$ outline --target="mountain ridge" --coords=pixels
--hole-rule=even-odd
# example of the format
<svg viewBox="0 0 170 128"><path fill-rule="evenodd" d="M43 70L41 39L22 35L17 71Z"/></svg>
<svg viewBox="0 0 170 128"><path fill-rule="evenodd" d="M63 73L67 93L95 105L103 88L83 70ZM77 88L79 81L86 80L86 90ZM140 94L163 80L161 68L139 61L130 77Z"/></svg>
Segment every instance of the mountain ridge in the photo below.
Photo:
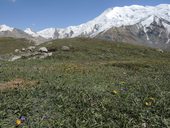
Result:
<svg viewBox="0 0 170 128"><path fill-rule="evenodd" d="M144 6L134 5L130 6L118 7L110 8L106 10L100 15L92 20L86 23L81 24L78 26L71 26L64 29L62 27L61 29L55 28L47 28L38 32L43 38L43 32L46 33L47 33L48 30L49 36L50 39L52 37L53 39L58 38L77 37L75 36L87 35L91 37L93 37L99 33L112 27L119 27L123 25L132 25L137 23L149 16L156 15L159 17L163 18L166 20L170 21L170 5L168 4L160 4L162 5L154 6ZM58 32L59 36L57 37L56 38L54 32ZM48 38L48 34L44 34L46 35L46 38ZM128 12L129 13L124 13L124 12Z"/></svg>
<svg viewBox="0 0 170 128"><path fill-rule="evenodd" d="M170 11L170 4L159 4L161 5L153 6L149 6L135 5L120 7L115 7L107 9L100 15L95 18L94 19L87 22L79 25L77 26L71 26L64 28L56 28L50 27L52 28L46 28L37 32L31 31L32 35L33 33L43 37L46 38L56 38L52 36L57 31L59 31L59 33L64 33L65 31L66 35L65 36L63 35L59 38L64 38L70 32L74 29L75 31L78 29L83 29L86 27L89 27L87 24L91 24L94 26L90 26L92 31L95 31L95 28L97 31L97 28L101 27L101 23L103 25L104 29L100 30L101 31L108 29L112 27L119 27L123 25L131 25L135 24L148 17L154 15L162 18L169 21L170 23L170 12L167 11ZM90 30L86 28L86 29L81 32L75 34L75 37L82 34L84 32L90 31ZM31 28L26 28L26 30L23 30L28 34L30 34L27 30ZM132 21L126 21L126 18L131 18ZM135 17L137 17L138 18L133 18L136 14L137 13L141 14ZM109 23L115 20L116 17L117 19L117 20L111 24ZM162 14L163 11L166 14ZM140 13L141 11L145 14ZM126 13L124 12L127 11ZM121 23L120 21L121 19ZM93 37L93 34L92 35Z"/></svg>
<svg viewBox="0 0 170 128"><path fill-rule="evenodd" d="M138 29L143 29L139 32L145 34L145 36L139 37L137 38L147 38L145 39L137 39L137 41L139 40L143 41L147 41L147 43L154 42L156 39L151 39L151 37L158 38L154 34L157 30L156 28L150 33L148 28L152 29L153 25L153 24L157 26L160 30L159 32L159 36L162 30L165 33L163 37L166 38L166 43L164 38L163 40L158 39L156 40L161 42L156 42L164 45L163 43L169 45L170 37L169 32L170 34L170 4L159 4L161 5L153 6L147 6L135 5L120 7L115 7L107 9L100 15L92 20L77 26L70 26L66 28L47 28L37 32L32 31L30 28L28 28L22 32L32 37L34 40L40 38L45 41L49 40L66 38L83 37L88 37L95 38L100 36L98 35L102 36L101 33L104 33L108 31L113 27L120 28L124 26L137 26ZM6 26L5 28L1 30L1 26L0 27L0 32L4 32L5 31L1 31L7 29L7 30L11 27ZM12 32L15 29L13 28L9 30ZM164 26L164 30L160 28L161 24L163 28ZM148 36L148 34L152 34L151 36ZM128 42L128 40L126 41L124 42ZM112 40L114 41L118 40L116 39L117 40Z"/></svg>

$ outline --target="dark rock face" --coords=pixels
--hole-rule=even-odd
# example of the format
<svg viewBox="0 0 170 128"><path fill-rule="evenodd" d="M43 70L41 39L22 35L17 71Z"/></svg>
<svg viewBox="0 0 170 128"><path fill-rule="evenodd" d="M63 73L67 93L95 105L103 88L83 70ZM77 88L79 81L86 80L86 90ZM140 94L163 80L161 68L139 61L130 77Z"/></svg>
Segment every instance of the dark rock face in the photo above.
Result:
<svg viewBox="0 0 170 128"><path fill-rule="evenodd" d="M57 40L58 39L60 34L58 34L60 33L56 30L54 34L54 36Z"/></svg>
<svg viewBox="0 0 170 128"><path fill-rule="evenodd" d="M160 49L170 50L170 22L160 18L154 17L153 22L148 26L143 26L142 23L138 23L134 25L127 26L115 27L112 28L107 31L99 33L95 38L105 39L114 41L119 42L125 42L135 44L144 45L156 48L162 48Z"/></svg>

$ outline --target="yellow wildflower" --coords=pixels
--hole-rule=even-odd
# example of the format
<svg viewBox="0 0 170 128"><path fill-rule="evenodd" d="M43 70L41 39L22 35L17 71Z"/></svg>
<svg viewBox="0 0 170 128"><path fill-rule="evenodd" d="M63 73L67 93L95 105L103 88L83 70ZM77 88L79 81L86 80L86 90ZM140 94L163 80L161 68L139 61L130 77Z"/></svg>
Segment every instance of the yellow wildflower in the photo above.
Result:
<svg viewBox="0 0 170 128"><path fill-rule="evenodd" d="M16 124L17 126L21 125L22 121L19 119L16 120Z"/></svg>
<svg viewBox="0 0 170 128"><path fill-rule="evenodd" d="M145 105L148 106L152 106L155 102L155 98L151 97L147 99L146 98Z"/></svg>
<svg viewBox="0 0 170 128"><path fill-rule="evenodd" d="M152 104L152 102L145 102L146 107L147 106L151 106Z"/></svg>
<svg viewBox="0 0 170 128"><path fill-rule="evenodd" d="M117 93L118 95L118 91L116 90L112 90L112 94L116 95Z"/></svg>

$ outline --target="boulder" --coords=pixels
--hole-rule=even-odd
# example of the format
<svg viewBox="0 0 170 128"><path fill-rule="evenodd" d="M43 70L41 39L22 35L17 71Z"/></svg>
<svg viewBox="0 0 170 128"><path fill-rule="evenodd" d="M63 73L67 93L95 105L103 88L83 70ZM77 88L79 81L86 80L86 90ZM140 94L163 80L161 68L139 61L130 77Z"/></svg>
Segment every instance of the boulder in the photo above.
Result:
<svg viewBox="0 0 170 128"><path fill-rule="evenodd" d="M21 58L21 56L13 56L13 57L9 59L9 61L13 61L17 60Z"/></svg>
<svg viewBox="0 0 170 128"><path fill-rule="evenodd" d="M62 46L61 49L61 50L66 51L70 51L70 47L66 46Z"/></svg>
<svg viewBox="0 0 170 128"><path fill-rule="evenodd" d="M48 56L52 56L53 54L51 51L49 54L48 52Z"/></svg>
<svg viewBox="0 0 170 128"><path fill-rule="evenodd" d="M158 52L163 53L164 51L162 49L158 48L157 50Z"/></svg>
<svg viewBox="0 0 170 128"><path fill-rule="evenodd" d="M21 51L19 49L15 49L15 53L19 53Z"/></svg>
<svg viewBox="0 0 170 128"><path fill-rule="evenodd" d="M29 51L34 51L36 47L34 46L30 46L26 49Z"/></svg>
<svg viewBox="0 0 170 128"><path fill-rule="evenodd" d="M41 59L42 59L52 56L52 53L42 53L44 54L38 57Z"/></svg>
<svg viewBox="0 0 170 128"><path fill-rule="evenodd" d="M41 47L40 49L39 47L39 52L42 52L47 53L48 51L49 50L45 47Z"/></svg>
<svg viewBox="0 0 170 128"><path fill-rule="evenodd" d="M21 51L24 52L27 50L24 48L22 48Z"/></svg>

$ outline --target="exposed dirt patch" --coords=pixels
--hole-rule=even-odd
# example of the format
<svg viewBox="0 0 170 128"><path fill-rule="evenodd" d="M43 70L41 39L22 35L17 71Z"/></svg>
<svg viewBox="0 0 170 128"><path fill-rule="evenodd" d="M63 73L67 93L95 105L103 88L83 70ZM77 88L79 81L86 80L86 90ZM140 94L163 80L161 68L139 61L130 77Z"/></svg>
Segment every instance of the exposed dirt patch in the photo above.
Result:
<svg viewBox="0 0 170 128"><path fill-rule="evenodd" d="M8 82L4 83L1 84L0 82L0 90L12 89L17 88L22 88L29 87L35 85L39 83L38 81L34 81L26 80L19 78L12 80Z"/></svg>

